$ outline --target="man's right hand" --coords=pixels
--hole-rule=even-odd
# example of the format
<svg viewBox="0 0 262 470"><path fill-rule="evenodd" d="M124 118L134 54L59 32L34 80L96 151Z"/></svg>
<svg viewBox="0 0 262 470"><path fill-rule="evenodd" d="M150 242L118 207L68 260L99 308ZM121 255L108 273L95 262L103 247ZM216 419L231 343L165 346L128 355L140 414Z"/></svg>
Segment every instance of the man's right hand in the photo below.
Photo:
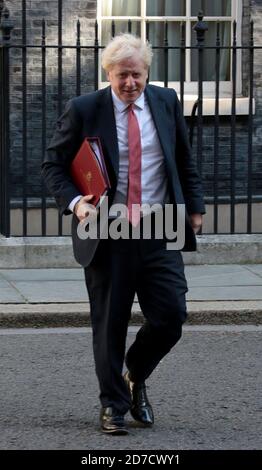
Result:
<svg viewBox="0 0 262 470"><path fill-rule="evenodd" d="M98 212L94 208L90 202L93 198L94 196L92 195L82 196L81 199L75 204L74 211L75 215L77 216L80 222L90 215L92 215L96 216Z"/></svg>

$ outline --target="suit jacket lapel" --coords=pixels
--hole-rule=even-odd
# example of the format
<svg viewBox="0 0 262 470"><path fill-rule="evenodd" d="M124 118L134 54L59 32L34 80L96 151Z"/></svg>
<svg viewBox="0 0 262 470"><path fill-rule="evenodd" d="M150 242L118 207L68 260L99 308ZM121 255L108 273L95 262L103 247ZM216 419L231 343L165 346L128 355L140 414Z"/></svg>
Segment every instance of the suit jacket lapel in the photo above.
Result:
<svg viewBox="0 0 262 470"><path fill-rule="evenodd" d="M163 152L165 158L169 160L172 159L171 151L170 138L170 124L167 119L166 106L165 102L159 97L157 93L153 92L155 91L148 86L145 89L145 93L152 115L159 139Z"/></svg>
<svg viewBox="0 0 262 470"><path fill-rule="evenodd" d="M99 135L101 140L102 146L107 156L110 160L117 180L118 177L119 165L119 153L116 127L115 118L112 99L111 92L111 87L107 87L102 95L99 103L98 118L98 125Z"/></svg>
<svg viewBox="0 0 262 470"><path fill-rule="evenodd" d="M175 200L183 201L183 196L181 192L178 174L174 156L175 127L175 123L169 120L165 101L155 92L154 88L147 86L145 92L152 115L162 149L164 157L166 163L167 175Z"/></svg>

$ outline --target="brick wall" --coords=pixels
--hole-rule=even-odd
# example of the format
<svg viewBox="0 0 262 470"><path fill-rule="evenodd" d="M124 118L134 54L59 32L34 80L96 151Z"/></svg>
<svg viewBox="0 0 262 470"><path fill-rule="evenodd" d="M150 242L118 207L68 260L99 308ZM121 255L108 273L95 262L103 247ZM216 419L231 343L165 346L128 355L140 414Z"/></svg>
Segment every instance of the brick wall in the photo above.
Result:
<svg viewBox="0 0 262 470"><path fill-rule="evenodd" d="M253 148L254 170L254 174L257 175L254 184L258 189L257 190L261 196L262 192L262 161L261 157L262 153L262 49L255 51L254 68L254 96L256 103L256 113L254 117L254 129ZM251 0L251 16L254 21L254 44L262 44L261 33L262 35L262 0Z"/></svg>
<svg viewBox="0 0 262 470"><path fill-rule="evenodd" d="M262 50L256 50L254 57L254 95L256 108L256 112L253 118L253 150L252 154L253 162L253 174L252 181L253 195L262 196L262 164L261 160L262 148L262 56ZM248 184L247 178L248 164L248 116L237 116L236 121L236 158L235 183L236 195L241 200L245 200ZM220 117L219 136L218 195L222 198L230 195L231 189L231 164L230 160L231 156L231 117ZM214 119L210 118L204 118L204 129L202 163L202 174L205 196L211 196L213 192L214 170ZM250 20L254 19L254 43L258 45L262 45L261 37L262 19L262 0L243 0L242 33L242 45L248 45L250 37ZM242 55L242 96L249 96L249 50L243 50ZM194 151L196 154L196 141L194 144Z"/></svg>
<svg viewBox="0 0 262 470"><path fill-rule="evenodd" d="M42 62L41 49L27 48L27 164L26 195L37 197L41 189L40 169L42 154L41 144L42 134ZM11 178L12 186L11 191L12 197L21 197L24 179L23 174L22 125L22 93L23 89L22 72L22 49L12 49L10 54L11 76L10 84L11 92ZM96 2L89 0L71 0L63 2L62 19L62 44L74 46L76 42L76 27L78 18L81 23L81 45L88 46L94 46L94 25L96 17ZM58 45L58 13L57 0L27 0L26 40L27 44L40 45L42 40L42 18L46 23L46 45ZM58 56L57 49L47 49L46 56L46 112L47 116L46 125L46 142L50 140L59 111L57 100L58 88ZM76 57L75 50L65 49L62 55L62 110L66 101L76 94ZM83 49L81 56L82 81L81 94L93 90L94 76L93 54ZM12 42L16 44L22 44L22 18L21 3L16 0L10 0L5 3L10 11L10 17L15 25L12 34Z"/></svg>
<svg viewBox="0 0 262 470"><path fill-rule="evenodd" d="M254 96L256 104L256 113L254 117L253 150L253 176L252 180L253 194L258 196L262 196L262 168L261 163L262 137L262 121L261 116L262 96L261 77L262 69L261 52L256 50L254 60ZM248 116L237 116L236 121L236 169L234 175L236 194L241 200L245 199L247 192L248 183L247 179L248 163ZM219 174L218 189L218 195L221 197L230 195L231 189L231 119L229 115L228 117L220 117L219 134L219 161L218 170ZM205 118L203 145L202 165L204 190L207 196L212 195L214 175L214 164L213 160L214 148L214 120L209 118ZM242 45L248 45L250 36L250 20L253 19L255 32L254 39L255 44L262 44L261 40L259 36L259 26L261 29L262 21L261 0L250 2L250 0L243 0L242 33ZM243 50L242 55L242 96L249 96L249 50Z"/></svg>

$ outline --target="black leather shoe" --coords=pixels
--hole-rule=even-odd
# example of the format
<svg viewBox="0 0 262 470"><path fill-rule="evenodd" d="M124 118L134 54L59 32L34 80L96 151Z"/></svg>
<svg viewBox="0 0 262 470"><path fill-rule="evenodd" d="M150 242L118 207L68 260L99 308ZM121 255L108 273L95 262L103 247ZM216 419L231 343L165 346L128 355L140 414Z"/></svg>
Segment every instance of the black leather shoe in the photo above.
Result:
<svg viewBox="0 0 262 470"><path fill-rule="evenodd" d="M111 407L105 407L107 408L102 408L100 416L101 426L102 433L103 432L109 434L120 435L124 435L128 434L128 431L126 427L124 419L124 415L120 414L118 411Z"/></svg>
<svg viewBox="0 0 262 470"><path fill-rule="evenodd" d="M146 392L146 386L144 382L136 383L131 381L129 374L127 371L124 376L125 381L131 396L132 406L131 404L130 412L133 418L141 423L146 426L151 426L154 422L154 416L152 407L149 402Z"/></svg>

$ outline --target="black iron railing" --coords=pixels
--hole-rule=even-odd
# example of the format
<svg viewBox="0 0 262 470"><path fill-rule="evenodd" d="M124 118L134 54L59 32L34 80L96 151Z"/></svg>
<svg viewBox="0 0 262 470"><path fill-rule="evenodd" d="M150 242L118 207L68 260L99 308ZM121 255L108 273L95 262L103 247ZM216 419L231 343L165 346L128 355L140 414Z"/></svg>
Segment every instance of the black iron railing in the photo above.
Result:
<svg viewBox="0 0 262 470"><path fill-rule="evenodd" d="M29 76L27 56L29 50L35 49L40 51L39 67L41 67L41 136L39 144L40 161L44 159L47 142L47 124L50 120L47 105L47 54L50 49L57 50L57 73L56 82L57 90L56 99L58 116L63 112L63 51L69 51L75 59L75 88L73 94L80 95L83 81L82 66L83 53L89 51L93 61L93 91L99 88L99 56L103 47L99 42L97 22L95 23L93 46L81 46L80 21L76 25L76 46L62 44L62 2L58 0L58 44L47 44L47 33L46 22L42 19L42 36L40 44L29 44L27 40L26 25L26 2L22 1L22 44L14 43L11 39L13 26L9 14L2 1L0 7L2 39L0 46L0 86L1 100L0 123L1 140L0 159L1 178L0 183L0 233L8 238L11 234L10 220L13 197L11 184L12 172L10 165L10 80L12 72L10 66L10 54L12 50L21 51L22 123L21 133L22 143L22 172L20 207L22 211L22 236L28 236L28 214L30 198L28 194L29 181L28 158L28 80ZM168 23L165 24L165 35L163 44L152 48L162 51L164 60L164 87L169 86L169 51L177 49L180 53L180 99L183 110L185 97L185 75L186 49L196 50L198 54L198 97L192 108L192 113L189 122L191 145L195 145L196 157L200 173L202 174L204 122L203 109L203 88L204 50L213 50L215 54L215 113L210 119L213 127L213 167L212 190L206 202L212 202L213 210L213 233L219 233L219 207L221 203L221 195L219 191L219 174L220 152L219 142L220 126L220 73L221 51L226 48L231 52L231 78L232 84L229 146L230 170L230 189L227 201L230 206L230 233L236 233L236 205L238 201L236 190L236 132L237 112L236 108L237 90L237 50L246 51L249 58L249 85L248 90L249 108L246 122L247 130L247 167L246 171L247 185L246 197L242 196L246 204L246 233L252 233L252 206L254 201L253 182L254 169L253 164L253 114L254 78L254 52L260 46L254 46L253 35L253 23L251 22L249 43L245 46L238 46L236 40L236 23L233 24L232 46L221 46L220 33L220 24L217 23L216 43L211 47L205 46L205 33L208 28L201 12L195 26L196 46L186 46L185 35L185 25L181 23L181 36L179 45L171 45L168 40ZM39 208L41 212L39 235L47 235L46 225L47 213L50 203L44 184L40 182ZM63 235L62 218L57 214L58 226L57 235ZM147 22L146 38L149 38L150 26ZM115 36L115 25L112 21L112 36ZM132 25L129 20L127 29L131 33ZM40 164L37 160L38 169L40 173Z"/></svg>

